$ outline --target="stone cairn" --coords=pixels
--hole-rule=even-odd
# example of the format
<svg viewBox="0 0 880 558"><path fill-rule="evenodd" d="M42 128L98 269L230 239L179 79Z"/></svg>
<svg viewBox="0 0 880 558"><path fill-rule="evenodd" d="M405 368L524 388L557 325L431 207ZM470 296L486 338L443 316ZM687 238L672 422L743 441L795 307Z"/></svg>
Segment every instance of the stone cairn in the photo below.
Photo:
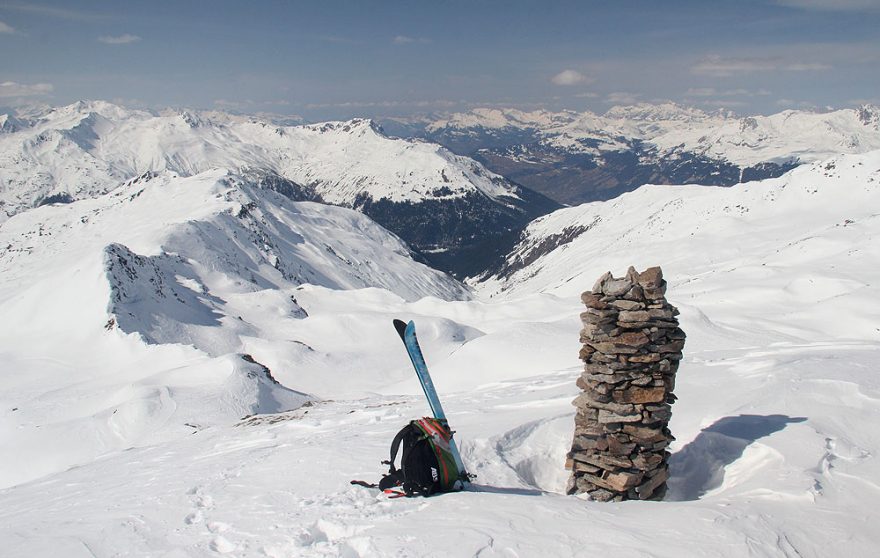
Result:
<svg viewBox="0 0 880 558"><path fill-rule="evenodd" d="M597 501L619 501L631 499L662 499L666 491L669 453L666 448L674 438L667 427L675 397L673 393L675 378L686 336L678 326L678 310L665 300L666 285L660 267L652 267L641 273L630 267L625 277L616 279L608 272L598 280L592 290L583 293L581 298L587 308L581 315L583 326L580 339L583 345L579 355L586 365L576 384L584 391L572 402L577 409L572 448L566 466L572 471L568 494L586 494Z"/></svg>

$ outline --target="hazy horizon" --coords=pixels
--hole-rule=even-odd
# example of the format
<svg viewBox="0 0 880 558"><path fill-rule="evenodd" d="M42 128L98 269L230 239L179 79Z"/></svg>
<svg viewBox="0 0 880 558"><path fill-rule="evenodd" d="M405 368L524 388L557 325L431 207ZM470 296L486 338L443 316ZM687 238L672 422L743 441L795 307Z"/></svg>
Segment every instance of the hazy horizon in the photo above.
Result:
<svg viewBox="0 0 880 558"><path fill-rule="evenodd" d="M121 4L105 1L47 2L0 2L0 108L65 104L84 99L100 99L135 108L172 107L297 116L309 121L363 117L385 118L464 111L479 107L605 112L610 106L669 101L710 111L722 108L741 114L769 114L792 108L818 109L854 107L865 103L880 104L880 39L880 0L755 0L722 4L683 0L661 4L632 0L610 4L595 2L443 2L438 4L268 1L249 3L220 0L209 3L154 2Z"/></svg>

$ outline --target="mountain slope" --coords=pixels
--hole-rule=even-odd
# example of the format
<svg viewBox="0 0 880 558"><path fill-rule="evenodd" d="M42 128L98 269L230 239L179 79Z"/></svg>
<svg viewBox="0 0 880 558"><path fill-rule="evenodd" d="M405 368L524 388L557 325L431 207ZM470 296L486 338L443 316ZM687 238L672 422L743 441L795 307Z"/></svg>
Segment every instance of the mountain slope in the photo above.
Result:
<svg viewBox="0 0 880 558"><path fill-rule="evenodd" d="M216 170L182 178L168 171L135 180L103 196L67 204L44 206L16 215L0 226L0 313L0 353L3 412L20 427L0 429L1 445L17 448L18 458L0 464L0 484L17 483L91 460L108 452L172 439L210 425L225 424L250 414L291 410L315 398L304 393L316 385L311 379L357 367L342 354L333 355L344 338L322 339L320 326L300 324L315 308L301 301L313 291L349 290L390 303L433 297L456 300L468 298L468 292L449 276L414 261L406 245L365 216L352 210L308 202L293 202L272 189L262 188L231 172ZM313 359L313 366L297 365L296 391L280 385L264 361L285 378L296 358ZM350 386L367 385L374 381L351 372Z"/></svg>
<svg viewBox="0 0 880 558"><path fill-rule="evenodd" d="M800 167L781 177L723 188L646 186L608 202L596 202L558 211L533 222L501 271L478 287L484 294L515 293L544 291L571 295L607 269L621 274L631 264L641 268L662 263L672 290L685 299L700 292L707 315L714 306L737 305L745 318L739 326L745 328L757 321L772 321L780 330L796 332L813 328L831 335L875 339L878 333L873 317L880 309L876 303L864 303L864 295L877 290L876 270L866 263L879 259L876 239L880 204L880 150L861 155L846 155ZM803 318L803 309L793 310L789 300L806 296L816 304L810 319ZM727 287L709 296L702 284L723 275ZM837 321L821 321L838 311L847 316L845 332L832 330ZM733 287L739 283L753 286L741 290Z"/></svg>
<svg viewBox="0 0 880 558"><path fill-rule="evenodd" d="M476 247L491 246L496 253L509 249L511 233L515 236L526 222L559 206L535 194L529 193L469 159L432 144L388 138L369 119L298 126L277 126L252 118L217 112L196 113L131 111L102 101L77 103L31 116L0 134L0 205L8 216L41 204L88 198L113 191L130 179L165 170L189 177L216 168L234 169L241 174L257 174L288 183L294 197L359 209L400 236L437 267L463 275L482 270L482 262L470 262L458 257L458 251L473 252ZM473 222L490 220L492 227L472 227Z"/></svg>
<svg viewBox="0 0 880 558"><path fill-rule="evenodd" d="M158 305L162 300L176 301L190 312L176 321L211 326L208 316L229 302L214 297L215 291L245 293L268 289L289 289L306 283L331 289L385 288L408 300L431 296L449 299L467 298L467 292L453 279L412 260L407 246L366 217L351 210L307 202L293 202L275 191L255 186L247 178L219 169L181 178L169 171L135 180L109 194L76 203L43 207L15 216L2 227L4 249L0 261L5 277L14 283L41 276L40 267L64 262L82 269L83 262L101 267L109 280L110 307L125 322L124 313L141 318L155 310L166 311L169 305ZM165 326L154 329L167 337L173 328ZM180 342L180 339L165 339L160 342ZM293 302L290 312L300 311ZM138 330L150 339L150 332Z"/></svg>
<svg viewBox="0 0 880 558"><path fill-rule="evenodd" d="M334 229L361 216L335 208L291 203L273 188L232 187L213 172L184 179L161 175L120 195L25 212L0 227L28 234L0 277L0 444L11 458L0 461L0 543L9 557L117 555L159 556L417 556L456 555L583 556L586 548L600 555L719 556L872 556L880 542L880 513L864 488L880 485L880 453L877 314L877 185L880 154L870 153L802 167L782 178L730 188L646 187L611 202L562 210L534 223L520 254L525 268L480 286L484 300L446 301L431 296L411 301L379 288L344 290L287 283L247 232L226 222L247 209L274 245L284 237L304 250L299 257L318 271L324 258L338 270L336 281L354 281L358 270L320 248L307 257L305 249L331 234L304 227L295 236L281 233L288 212L312 217ZM596 503L565 495L565 455L571 444L579 362L580 293L609 268L619 275L629 265L662 264L687 342L676 381L669 497L663 502ZM468 491L423 499L392 499L349 482L380 479L391 438L406 423L429 410L391 322L392 317L412 318L468 468L479 476ZM122 294L116 317L197 299L192 315L164 313L195 332L201 327L222 347L228 337L238 339L242 348L220 357L173 343L147 344L138 336L104 328L115 283ZM202 269L193 253L207 245L219 255ZM248 256L254 279L235 270ZM106 237L107 226L123 223L120 236ZM228 243L218 242L222 232L236 231Z"/></svg>
<svg viewBox="0 0 880 558"><path fill-rule="evenodd" d="M604 114L536 111L529 113L514 110L480 109L437 120L428 124L423 135L460 153L472 155L491 169L561 202L573 204L589 201L610 199L646 183L731 185L739 182L777 176L797 165L827 158L840 153L861 153L880 148L880 109L871 106L823 113L788 111L770 116L738 117L726 112L710 113L667 103L613 108Z"/></svg>

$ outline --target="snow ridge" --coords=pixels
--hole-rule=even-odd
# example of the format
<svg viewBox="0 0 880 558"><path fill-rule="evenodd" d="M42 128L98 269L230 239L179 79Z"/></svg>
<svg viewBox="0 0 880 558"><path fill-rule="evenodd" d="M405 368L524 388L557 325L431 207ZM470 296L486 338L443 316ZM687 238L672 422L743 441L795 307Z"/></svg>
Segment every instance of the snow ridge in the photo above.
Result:
<svg viewBox="0 0 880 558"><path fill-rule="evenodd" d="M729 188L697 186L645 186L607 202L596 202L560 210L532 222L501 272L477 286L483 295L513 294L543 291L570 296L607 270L621 274L631 263L645 267L662 263L671 291L683 296L699 290L704 274L728 274L732 283L763 277L760 291L718 293L721 299L742 303L744 312L771 307L779 312L772 320L787 315L787 298L803 295L804 289L813 289L816 302L830 311L836 306L863 296L865 289L877 290L866 269L859 270L856 262L876 256L877 215L875 209L880 203L880 150L860 155L844 155L796 168L781 177L737 185ZM876 332L871 315L880 308L872 303L855 312L848 324L848 335L872 337ZM814 327L824 331L822 322L789 322L785 328ZM843 279L840 270L851 269L852 279ZM753 320L768 319L752 315Z"/></svg>
<svg viewBox="0 0 880 558"><path fill-rule="evenodd" d="M246 179L219 169L191 177L180 177L168 171L134 180L114 192L92 200L34 210L17 216L3 225L2 237L7 249L0 258L0 267L8 278L39 276L38 269L62 255L67 262L100 261L109 282L108 308L112 325L130 333L140 333L148 343L189 343L214 355L237 350L238 335L255 333L254 329L234 318L237 314L223 293L229 290L241 294L270 289L291 289L306 283L333 289L385 288L408 300L431 296L448 299L467 298L467 292L451 278L413 261L407 245L358 212L310 202L292 202L276 191L256 188ZM292 299L283 304L285 314L300 315L304 310Z"/></svg>
<svg viewBox="0 0 880 558"><path fill-rule="evenodd" d="M73 199L91 198L113 190L127 180L148 172L170 171L188 177L216 168L259 168L315 188L325 202L353 207L361 196L398 202L460 197L475 192L494 198L517 198L514 187L471 160L455 156L439 146L421 142L387 138L373 121L361 119L302 126L280 126L254 117L238 116L221 112L165 111L158 113L127 109L102 101L83 101L33 114L25 121L5 115L0 136L0 203L8 216L34 206L49 197L63 195Z"/></svg>

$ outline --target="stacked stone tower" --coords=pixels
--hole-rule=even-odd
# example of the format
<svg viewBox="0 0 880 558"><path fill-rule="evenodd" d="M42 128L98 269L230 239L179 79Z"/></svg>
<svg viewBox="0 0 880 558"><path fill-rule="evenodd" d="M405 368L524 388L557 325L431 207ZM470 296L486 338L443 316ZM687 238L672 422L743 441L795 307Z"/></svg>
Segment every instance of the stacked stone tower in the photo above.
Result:
<svg viewBox="0 0 880 558"><path fill-rule="evenodd" d="M573 443L567 465L572 471L568 493L586 493L596 501L618 501L632 499L662 499L666 491L668 446L674 439L667 427L674 398L675 377L685 340L685 334L678 326L678 310L665 300L666 284L658 266L639 273L631 266L624 278L614 278L609 272L602 276L592 289L581 296L587 310L581 316L584 327L581 332L582 347L579 357L585 362L584 371L576 383L583 391L573 402L577 410Z"/></svg>

